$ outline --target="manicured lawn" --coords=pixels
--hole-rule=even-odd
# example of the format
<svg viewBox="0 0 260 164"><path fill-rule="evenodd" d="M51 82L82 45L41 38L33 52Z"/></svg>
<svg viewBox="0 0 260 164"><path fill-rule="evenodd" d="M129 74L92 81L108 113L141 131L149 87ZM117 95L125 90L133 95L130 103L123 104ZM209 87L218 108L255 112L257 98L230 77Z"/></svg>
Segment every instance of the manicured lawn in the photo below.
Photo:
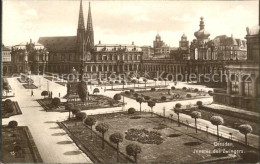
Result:
<svg viewBox="0 0 260 164"><path fill-rule="evenodd" d="M130 94L125 94L123 91L122 95L123 94L127 97L132 98L130 99L135 99L137 98L133 95L136 93L137 93L139 97L143 97L148 96L150 97L150 100L152 100L158 103L165 102L169 102L173 101L186 100L202 98L206 98L210 96L209 95L207 92L198 92L186 90L178 89L173 90L167 89L157 89L154 91L149 90L141 91L135 91L134 93ZM166 100L164 101L161 99L164 95L166 98ZM186 95L190 95L190 97L188 96Z"/></svg>
<svg viewBox="0 0 260 164"><path fill-rule="evenodd" d="M12 104L14 111L11 113L7 113L5 110L4 106L4 102L2 100L1 107L2 118L8 118L12 116L22 114L21 110L18 103L15 101L12 102Z"/></svg>
<svg viewBox="0 0 260 164"><path fill-rule="evenodd" d="M29 127L24 126L20 126L13 129L6 126L2 126L2 138L1 155L2 159L1 162L6 163L41 163L42 161L41 157L35 144L28 128ZM16 153L14 153L14 147L16 146L20 146L21 150Z"/></svg>
<svg viewBox="0 0 260 164"><path fill-rule="evenodd" d="M37 89L38 87L33 84L28 85L30 84L23 84L23 87L26 89Z"/></svg>
<svg viewBox="0 0 260 164"><path fill-rule="evenodd" d="M85 105L79 99L76 101L71 101L71 103L78 107L82 110L86 110L102 108L115 107L119 107L123 105L123 103L110 98L102 95L90 95L89 100L90 101L87 101ZM52 100L50 99L37 99L38 103L47 111L63 112L67 112L65 109L65 103L61 103L58 108L55 107L51 104Z"/></svg>
<svg viewBox="0 0 260 164"><path fill-rule="evenodd" d="M139 154L137 158L139 163L176 163L207 162L214 160L219 160L230 159L231 155L219 153L213 155L211 151L220 147L214 147L213 143L218 140L215 136L199 130L197 135L195 129L190 127L188 128L182 124L179 128L176 122L154 115L152 118L150 113L138 113L130 115L125 112L117 113L97 115L91 116L97 118L98 122L104 122L109 125L109 129L105 134L105 140L113 145L109 140L110 135L116 132L123 134L124 138L123 142L119 144L120 151L126 155L126 146L131 143L135 143L139 144L142 150L141 154ZM92 146L88 146L89 142L90 131L88 127L81 122L77 122L75 121L64 121L63 123L79 144L88 147L90 152L96 155L96 151L100 149L101 145L100 141L93 140L94 144ZM106 162L116 162L114 158L111 158L111 149L105 149L102 154L98 153L96 158L106 160ZM233 143L234 147L225 147L235 150L241 150L245 151L249 150L239 144ZM194 150L208 150L208 153L195 153ZM93 126L94 134L101 136L101 134L96 131ZM228 141L221 138L220 141ZM132 160L134 158L129 156Z"/></svg>

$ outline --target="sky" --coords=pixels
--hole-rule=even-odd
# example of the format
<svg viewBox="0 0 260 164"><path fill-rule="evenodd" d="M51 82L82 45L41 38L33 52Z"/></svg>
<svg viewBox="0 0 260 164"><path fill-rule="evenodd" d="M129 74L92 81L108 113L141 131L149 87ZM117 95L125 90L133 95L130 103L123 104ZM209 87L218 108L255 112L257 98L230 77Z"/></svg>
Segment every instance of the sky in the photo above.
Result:
<svg viewBox="0 0 260 164"><path fill-rule="evenodd" d="M194 32L199 30L200 17L204 16L205 28L211 34L209 39L213 39L219 35L225 35L230 36L232 35L236 38L244 38L246 34L246 26L252 27L258 24L259 9L259 1L161 1L91 1L91 8L94 31L94 39L96 44L100 41L105 44L131 44L133 40L135 44L139 46L148 45L152 45L156 35L159 34L164 42L168 45L175 47L179 46L179 41L184 32L190 42L195 39ZM33 0L3 0L3 44L10 46L18 44L22 42L27 42L31 39L36 43L41 36L75 36L77 31L80 0L68 1L62 1L54 0L50 1L44 0L39 1ZM85 24L86 26L88 10L88 1L83 1L83 5Z"/></svg>

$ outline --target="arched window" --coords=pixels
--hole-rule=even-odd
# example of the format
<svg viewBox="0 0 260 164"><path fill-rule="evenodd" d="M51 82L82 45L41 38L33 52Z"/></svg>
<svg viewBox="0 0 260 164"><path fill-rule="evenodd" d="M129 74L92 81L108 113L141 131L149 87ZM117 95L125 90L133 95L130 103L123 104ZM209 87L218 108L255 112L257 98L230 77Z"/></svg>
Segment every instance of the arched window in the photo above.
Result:
<svg viewBox="0 0 260 164"><path fill-rule="evenodd" d="M231 82L232 90L232 94L238 94L239 90L239 85L238 87L239 81L238 76L233 74L232 76L231 74Z"/></svg>
<svg viewBox="0 0 260 164"><path fill-rule="evenodd" d="M243 77L243 91L245 96L253 96L253 91L252 80L250 76L251 75L247 75Z"/></svg>

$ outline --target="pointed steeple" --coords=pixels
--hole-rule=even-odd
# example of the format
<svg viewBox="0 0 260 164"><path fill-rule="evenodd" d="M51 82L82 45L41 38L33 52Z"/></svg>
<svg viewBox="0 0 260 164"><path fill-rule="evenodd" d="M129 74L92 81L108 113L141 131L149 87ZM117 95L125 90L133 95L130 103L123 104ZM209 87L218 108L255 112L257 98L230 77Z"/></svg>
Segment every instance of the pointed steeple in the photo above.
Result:
<svg viewBox="0 0 260 164"><path fill-rule="evenodd" d="M86 46L86 50L88 50L88 51L92 49L93 49L94 45L94 34L92 21L91 10L91 6L89 1L88 19L87 22L86 34L85 36Z"/></svg>
<svg viewBox="0 0 260 164"><path fill-rule="evenodd" d="M88 14L87 25L87 29L85 30L89 31L87 30L92 31L93 31L92 21L91 10L91 6L89 1L89 7Z"/></svg>
<svg viewBox="0 0 260 164"><path fill-rule="evenodd" d="M82 0L80 0L80 7L79 14L78 25L78 29L85 29L84 22L83 8L82 5Z"/></svg>

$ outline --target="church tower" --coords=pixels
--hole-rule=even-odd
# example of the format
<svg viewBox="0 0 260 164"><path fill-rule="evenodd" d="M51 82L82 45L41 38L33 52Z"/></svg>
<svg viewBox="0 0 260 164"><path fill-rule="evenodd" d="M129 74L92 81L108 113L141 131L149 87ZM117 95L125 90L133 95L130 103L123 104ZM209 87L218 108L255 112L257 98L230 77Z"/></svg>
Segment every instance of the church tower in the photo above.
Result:
<svg viewBox="0 0 260 164"><path fill-rule="evenodd" d="M77 48L77 56L79 56L79 59L82 58L85 50L84 46L85 44L85 31L84 18L83 13L82 0L80 2L79 17L78 21L77 36L77 40L76 44Z"/></svg>
<svg viewBox="0 0 260 164"><path fill-rule="evenodd" d="M90 1L89 4L89 8L88 12L87 27L85 33L85 41L86 51L89 51L94 48L94 34L92 22L91 10Z"/></svg>

